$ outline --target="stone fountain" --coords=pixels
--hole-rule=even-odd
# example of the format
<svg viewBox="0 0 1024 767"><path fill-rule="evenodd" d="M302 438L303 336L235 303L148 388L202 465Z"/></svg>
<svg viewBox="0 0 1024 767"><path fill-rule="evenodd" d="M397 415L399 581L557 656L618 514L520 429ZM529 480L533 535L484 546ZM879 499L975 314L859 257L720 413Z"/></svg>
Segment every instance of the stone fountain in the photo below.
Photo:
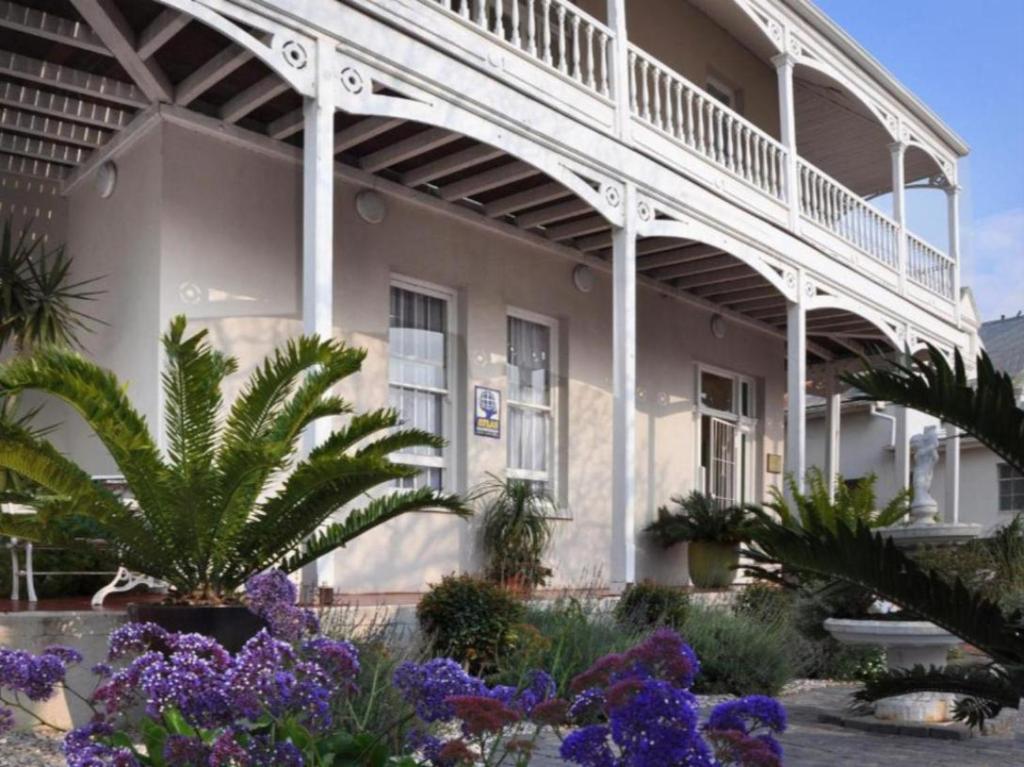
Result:
<svg viewBox="0 0 1024 767"><path fill-rule="evenodd" d="M908 669L917 665L941 667L945 665L949 650L958 645L961 640L928 621L887 618L880 619L828 619L824 626L839 642L884 647L889 669ZM913 548L918 546L962 543L980 534L980 526L938 521L938 505L930 491L938 455L939 442L937 426L927 426L923 433L913 436L910 444L914 458L913 487L914 495L907 523L880 529L880 533L889 537L901 548ZM941 693L916 693L884 699L875 703L875 715L878 719L902 722L941 722L950 720L955 696ZM879 613L896 613L898 609L879 601L873 611Z"/></svg>

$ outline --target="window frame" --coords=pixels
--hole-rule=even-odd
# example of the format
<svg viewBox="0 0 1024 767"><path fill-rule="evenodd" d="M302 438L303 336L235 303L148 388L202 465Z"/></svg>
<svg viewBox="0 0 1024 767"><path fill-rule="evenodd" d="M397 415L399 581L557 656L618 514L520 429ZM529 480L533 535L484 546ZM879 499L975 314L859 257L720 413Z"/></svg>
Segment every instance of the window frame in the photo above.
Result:
<svg viewBox="0 0 1024 767"><path fill-rule="evenodd" d="M560 403L559 367L560 361L559 334L560 324L557 318L507 305L505 313L505 372L506 380L504 404L506 421L505 450L505 473L507 478L535 482L547 482L548 495L556 507L552 513L561 516L561 467L559 456L561 434L559 429ZM508 378L508 321L510 317L547 327L549 332L549 405L543 406L516 401L512 398ZM549 467L547 473L521 469L515 469L510 466L511 411L513 407L548 413L549 420L548 447Z"/></svg>
<svg viewBox="0 0 1024 767"><path fill-rule="evenodd" d="M705 78L704 91L712 98L720 104L738 114L742 114L739 103L739 91L735 86L731 85L721 77L711 73L708 73ZM714 90L728 97L728 102L724 101L714 94Z"/></svg>
<svg viewBox="0 0 1024 767"><path fill-rule="evenodd" d="M695 457L695 486L702 492L707 492L702 462L704 416L730 422L735 426L734 462L735 466L735 485L732 492L737 503L753 502L757 486L760 440L757 401L757 381L754 377L712 365L698 362L696 366L695 385L696 420L695 427L696 444ZM734 411L726 411L704 405L702 394L702 380L705 372L732 381L732 398ZM743 413L742 391L746 385L748 393L748 414ZM742 470L744 466L748 470L745 476Z"/></svg>
<svg viewBox="0 0 1024 767"><path fill-rule="evenodd" d="M420 279L394 273L390 276L388 293L389 309L388 332L390 337L390 305L391 289L396 288L444 301L446 305L444 329L445 339L445 351L444 368L445 388L414 385L398 382L392 379L392 359L390 338L388 340L388 358L387 381L389 396L393 387L440 395L442 403L442 436L446 443L439 456L427 456L401 452L391 453L392 462L424 469L440 469L442 474L441 491L454 492L459 485L456 475L456 458L459 454L460 437L456 422L459 398L457 387L458 378L454 366L456 361L452 343L456 331L457 313L457 292L453 289Z"/></svg>
<svg viewBox="0 0 1024 767"><path fill-rule="evenodd" d="M1015 515L1024 512L1024 505L1020 508L1014 508L1014 502L1019 497L1024 499L1024 493L1019 494L1014 491L1015 484L1019 482L1024 483L1024 475L1016 471L1011 465L1004 461L997 461L996 466L996 501L998 513ZM1010 487L1009 498L1009 508L1003 508L1003 483L1007 483ZM1001 475L1004 470L1009 474L1005 477Z"/></svg>

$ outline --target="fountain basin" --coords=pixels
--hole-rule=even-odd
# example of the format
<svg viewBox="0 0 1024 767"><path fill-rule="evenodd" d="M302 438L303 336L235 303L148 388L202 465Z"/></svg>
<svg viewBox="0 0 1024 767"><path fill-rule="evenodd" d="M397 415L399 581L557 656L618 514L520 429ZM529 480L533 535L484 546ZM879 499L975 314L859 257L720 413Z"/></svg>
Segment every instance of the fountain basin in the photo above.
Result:
<svg viewBox="0 0 1024 767"><path fill-rule="evenodd" d="M911 548L922 545L937 546L963 543L978 537L981 533L981 526L976 524L954 523L931 523L923 524L896 525L877 529L885 537L891 538L896 545L901 548Z"/></svg>

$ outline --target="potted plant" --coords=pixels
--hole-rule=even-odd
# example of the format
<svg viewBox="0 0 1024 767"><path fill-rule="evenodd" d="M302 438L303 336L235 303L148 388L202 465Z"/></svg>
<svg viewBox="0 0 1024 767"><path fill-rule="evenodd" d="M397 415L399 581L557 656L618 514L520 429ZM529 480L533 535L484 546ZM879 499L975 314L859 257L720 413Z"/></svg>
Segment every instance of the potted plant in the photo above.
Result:
<svg viewBox="0 0 1024 767"><path fill-rule="evenodd" d="M487 577L516 592L527 594L545 583L553 572L543 564L543 559L551 540L551 512L555 505L548 494L533 484L522 480L492 478L480 490L487 499L482 516L482 542Z"/></svg>
<svg viewBox="0 0 1024 767"><path fill-rule="evenodd" d="M136 608L133 618L152 620L172 630L229 632L249 614L239 603L238 590L252 574L276 567L290 573L337 549L367 531L404 513L438 508L468 515L463 499L427 488L379 493L359 509L349 505L376 489L415 475L417 470L388 460L393 451L414 446L441 446L439 437L415 429L398 429L399 414L391 408L356 414L300 460L297 455L301 434L318 419L351 415L351 405L332 392L341 381L360 370L366 351L314 336L294 338L259 365L227 412L220 393L225 378L237 369L236 360L210 348L205 331L186 336L186 319L178 316L162 339L166 362L162 383L167 450L161 452L143 416L130 404L125 385L112 374L68 349L45 347L0 367L0 393L41 392L62 400L82 416L115 461L134 500L128 503L91 481L90 475L45 441L14 422L0 423L0 465L28 478L44 490L23 500L37 512L28 516L0 515L0 533L48 543L55 520L74 514L95 520L127 568L162 580L170 586L170 605ZM224 644L235 645L238 638L222 634ZM335 522L332 515L345 510L344 519Z"/></svg>
<svg viewBox="0 0 1024 767"><path fill-rule="evenodd" d="M688 557L689 576L694 585L701 588L727 588L735 580L739 557L740 544L748 540L753 518L752 509L747 506L724 506L711 496L694 490L687 496L675 496L671 500L680 509L673 513L665 506L658 508L658 519L645 529L654 534L663 547L667 548L681 542L689 542Z"/></svg>

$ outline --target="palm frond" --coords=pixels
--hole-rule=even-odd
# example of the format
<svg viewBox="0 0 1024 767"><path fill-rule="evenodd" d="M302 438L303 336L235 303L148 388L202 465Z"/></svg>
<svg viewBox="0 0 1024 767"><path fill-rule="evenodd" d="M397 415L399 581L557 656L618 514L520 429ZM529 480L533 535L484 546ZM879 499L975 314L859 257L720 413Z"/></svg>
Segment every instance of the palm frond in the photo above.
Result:
<svg viewBox="0 0 1024 767"><path fill-rule="evenodd" d="M956 426L977 439L1017 470L1024 473L1024 411L1018 406L1012 378L1007 374L998 372L987 354L982 352L977 359L977 378L975 387L971 387L961 353L956 351L952 368L940 350L929 345L926 359L911 358L905 362L895 361L885 368L870 368L841 376L844 382L860 390L857 399L888 401L930 414Z"/></svg>
<svg viewBox="0 0 1024 767"><path fill-rule="evenodd" d="M313 534L303 545L299 551L285 557L279 564L286 571L294 571L328 553L345 545L355 538L376 527L405 513L444 509L460 517L467 517L472 513L459 496L438 493L430 488L422 488L415 491L392 493L373 500L364 508L350 512L344 521L331 524Z"/></svg>

